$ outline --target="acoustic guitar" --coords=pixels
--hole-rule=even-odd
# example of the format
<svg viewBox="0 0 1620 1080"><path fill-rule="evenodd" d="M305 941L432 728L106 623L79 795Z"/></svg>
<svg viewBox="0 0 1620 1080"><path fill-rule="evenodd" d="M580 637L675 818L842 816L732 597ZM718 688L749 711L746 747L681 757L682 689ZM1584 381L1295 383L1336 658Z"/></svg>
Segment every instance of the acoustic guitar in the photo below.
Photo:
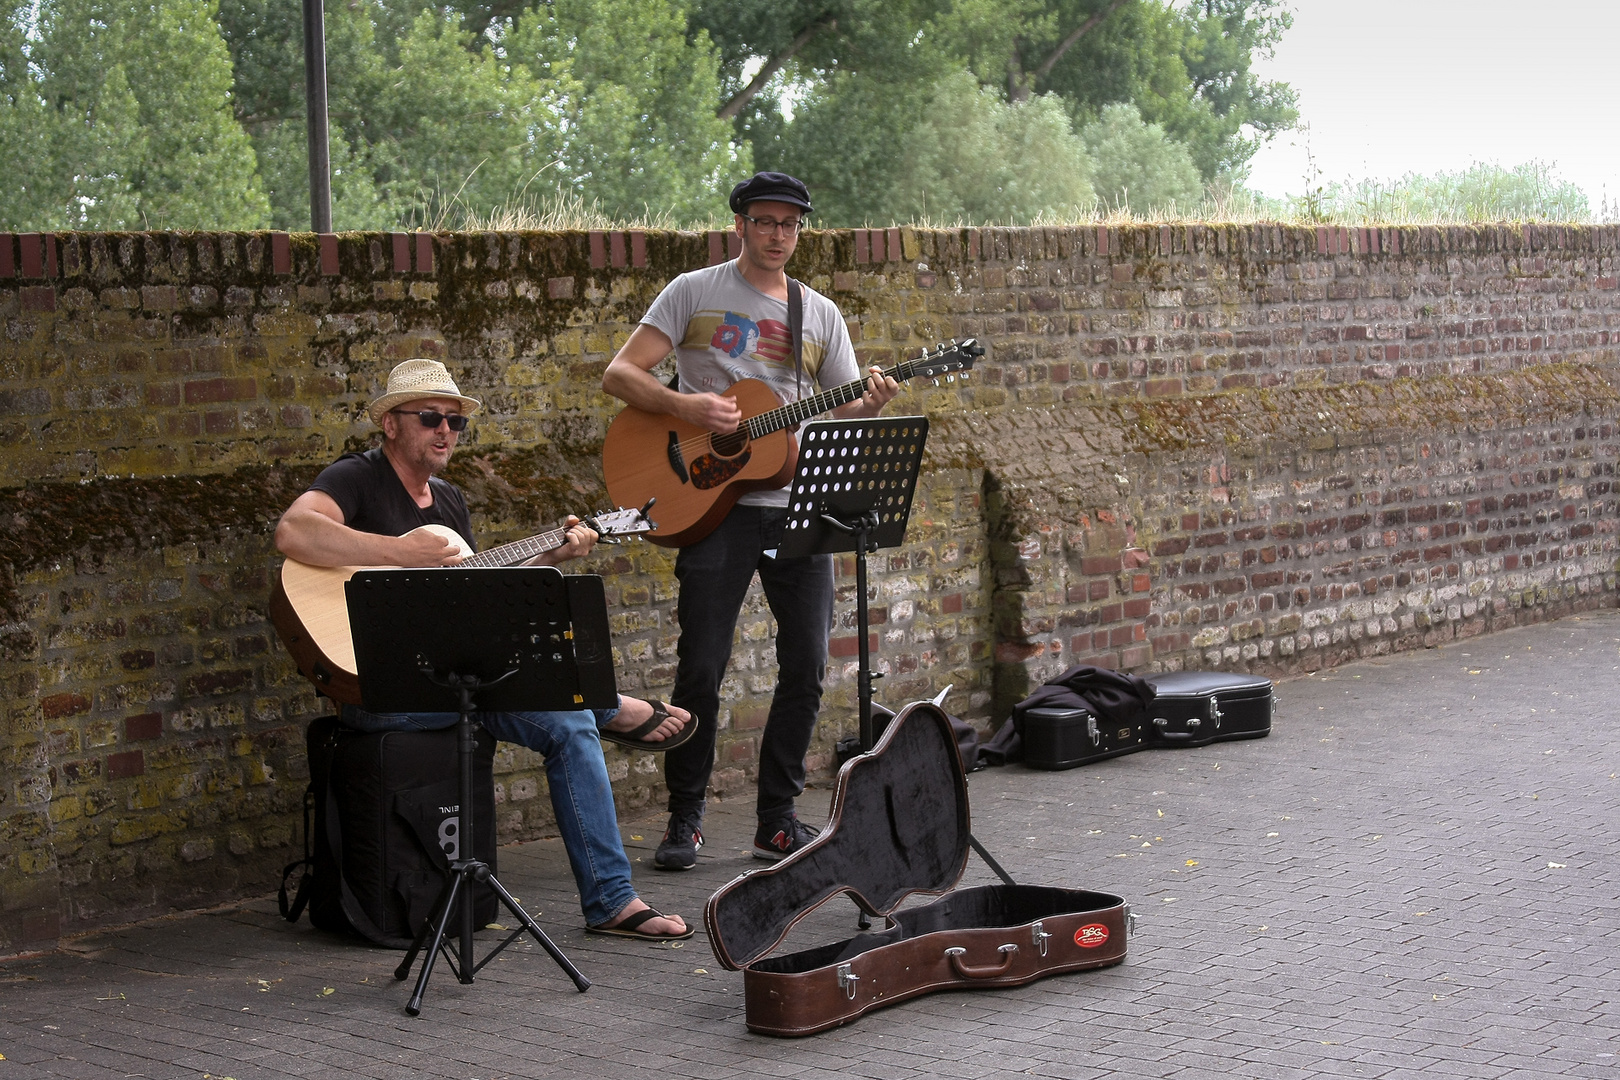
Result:
<svg viewBox="0 0 1620 1080"><path fill-rule="evenodd" d="M720 435L669 415L627 406L611 423L603 447L603 469L610 498L619 505L640 505L657 498L660 523L645 539L664 546L683 546L699 540L715 528L743 493L780 488L792 479L799 446L791 430L804 421L860 398L866 389L865 377L784 406L763 381L746 379L734 384L721 395L735 399L745 419L736 431ZM936 377L970 369L985 349L975 339L938 345L935 350L885 370L882 375L901 381L919 377Z"/></svg>
<svg viewBox="0 0 1620 1080"><path fill-rule="evenodd" d="M356 662L344 586L356 571L389 567L346 566L317 567L288 558L275 576L270 601L270 618L301 673L334 702L361 705ZM464 558L457 568L514 566L567 544L567 528L555 529L477 553L470 553L470 545L454 530L441 525L425 525L405 535L430 532L447 540ZM610 544L617 537L646 533L656 527L643 510L621 509L582 522Z"/></svg>

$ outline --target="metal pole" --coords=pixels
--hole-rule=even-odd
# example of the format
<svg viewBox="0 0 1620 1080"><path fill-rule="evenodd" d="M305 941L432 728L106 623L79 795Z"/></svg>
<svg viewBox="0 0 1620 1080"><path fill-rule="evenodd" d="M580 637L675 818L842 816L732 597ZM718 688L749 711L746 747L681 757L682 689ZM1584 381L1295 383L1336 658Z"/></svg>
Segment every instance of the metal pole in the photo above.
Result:
<svg viewBox="0 0 1620 1080"><path fill-rule="evenodd" d="M323 0L303 0L304 53L307 119L307 138L312 230L318 233L332 232L330 180L330 161Z"/></svg>

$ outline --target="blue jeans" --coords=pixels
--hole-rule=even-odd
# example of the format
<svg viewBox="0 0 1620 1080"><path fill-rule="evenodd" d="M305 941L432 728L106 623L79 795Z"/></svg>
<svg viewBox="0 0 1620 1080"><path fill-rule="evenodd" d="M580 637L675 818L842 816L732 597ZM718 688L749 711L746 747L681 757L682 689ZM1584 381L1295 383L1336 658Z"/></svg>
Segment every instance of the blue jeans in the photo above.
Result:
<svg viewBox="0 0 1620 1080"><path fill-rule="evenodd" d="M612 790L597 732L617 714L616 710L553 712L480 712L473 718L498 739L523 745L542 754L556 820L576 881L587 925L607 923L637 897L631 883L631 868L619 833ZM340 710L343 725L364 732L437 730L457 725L460 716L455 712L374 714L347 704Z"/></svg>
<svg viewBox="0 0 1620 1080"><path fill-rule="evenodd" d="M832 556L826 554L778 560L763 553L780 545L787 514L785 508L735 506L711 534L680 550L677 560L679 637L676 682L670 701L691 712L699 727L690 741L664 755L670 811L701 811L714 760L720 688L730 658L737 618L756 571L777 626L776 653L779 674L759 750L757 814L761 822L773 822L791 813L806 780L804 761L817 719L826 669L834 599Z"/></svg>

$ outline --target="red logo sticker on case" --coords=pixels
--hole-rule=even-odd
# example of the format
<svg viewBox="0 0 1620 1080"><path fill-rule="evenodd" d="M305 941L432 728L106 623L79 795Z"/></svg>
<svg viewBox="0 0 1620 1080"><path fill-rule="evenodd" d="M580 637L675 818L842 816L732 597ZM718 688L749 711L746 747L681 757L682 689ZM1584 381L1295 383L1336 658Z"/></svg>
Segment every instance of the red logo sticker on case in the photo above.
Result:
<svg viewBox="0 0 1620 1080"><path fill-rule="evenodd" d="M1109 930L1106 925L1094 923L1083 926L1076 931L1074 939L1077 946L1084 948L1095 948L1104 945L1109 937Z"/></svg>

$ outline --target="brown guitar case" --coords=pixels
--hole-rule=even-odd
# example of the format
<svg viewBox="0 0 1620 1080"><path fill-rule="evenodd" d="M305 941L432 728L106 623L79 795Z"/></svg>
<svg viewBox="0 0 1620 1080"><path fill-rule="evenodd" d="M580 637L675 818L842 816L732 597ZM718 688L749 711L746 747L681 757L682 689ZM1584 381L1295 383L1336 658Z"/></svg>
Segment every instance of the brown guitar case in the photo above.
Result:
<svg viewBox="0 0 1620 1080"><path fill-rule="evenodd" d="M754 1032L782 1036L809 1035L852 1021L866 1012L938 990L1012 987L1051 975L1118 964L1124 960L1129 909L1119 896L1077 889L1021 885L981 886L952 891L965 869L971 837L965 775L947 714L930 702L908 705L887 728L873 751L848 760L838 775L828 825L814 841L778 864L741 875L714 893L705 907L705 923L718 963L744 972L746 1025ZM769 957L799 919L842 892L886 927L804 951ZM945 894L927 905L895 911L913 893Z"/></svg>

